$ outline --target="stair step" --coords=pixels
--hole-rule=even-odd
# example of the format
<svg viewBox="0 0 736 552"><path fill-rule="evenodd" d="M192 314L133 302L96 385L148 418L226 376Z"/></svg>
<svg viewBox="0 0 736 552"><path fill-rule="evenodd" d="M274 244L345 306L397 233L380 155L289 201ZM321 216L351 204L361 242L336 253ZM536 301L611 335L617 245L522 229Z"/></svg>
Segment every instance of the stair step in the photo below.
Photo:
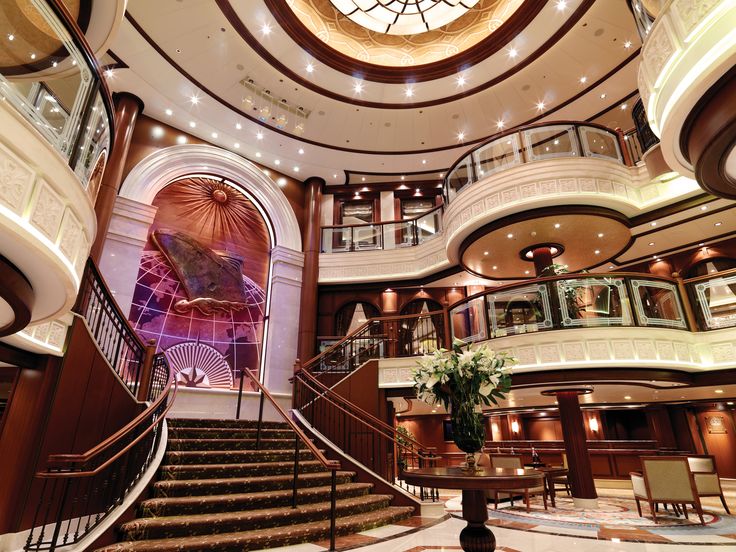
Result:
<svg viewBox="0 0 736 552"><path fill-rule="evenodd" d="M122 542L101 548L96 552L114 552L127 551L150 552L185 552L207 550L216 550L220 552L239 552L315 541L329 538L330 519L281 527L276 527L249 531L211 535ZM370 512L338 518L336 522L336 533L342 535L362 531L401 520L410 517L413 511L412 507L388 507Z"/></svg>
<svg viewBox="0 0 736 552"><path fill-rule="evenodd" d="M239 438L256 439L258 432L257 428L217 427L201 427L177 426L171 428L170 435L170 439L220 439ZM290 429L285 429L265 428L261 427L261 439L290 439L294 440L294 432Z"/></svg>
<svg viewBox="0 0 736 552"><path fill-rule="evenodd" d="M136 519L121 526L122 538L126 540L141 540L240 532L324 520L329 520L331 511L330 501L302 505L292 509L290 506L265 509L224 513L213 513L197 515ZM388 507L393 497L389 495L368 495L336 501L336 516L343 517L365 513Z"/></svg>
<svg viewBox="0 0 736 552"><path fill-rule="evenodd" d="M180 516L196 514L239 511L251 509L268 508L291 505L292 497L292 489L270 491L266 493L260 492L188 497L167 497L149 499L142 502L140 508L142 515L149 517ZM336 485L336 499L342 499L368 495L374 485L367 483L350 483ZM325 495L329 496L331 486L318 486L314 487L299 488L297 492L297 504L308 504L324 500Z"/></svg>
<svg viewBox="0 0 736 552"><path fill-rule="evenodd" d="M260 450L218 451L176 451L168 450L165 455L164 462L169 465L242 463L259 462L294 461L294 449L265 449ZM313 456L310 450L300 450L299 459L311 460Z"/></svg>
<svg viewBox="0 0 736 552"><path fill-rule="evenodd" d="M257 476L293 474L294 470L294 461L266 462L235 464L202 464L168 465L161 466L161 473L160 480L178 480L239 478ZM299 473L313 473L326 471L321 462L313 460L301 460L299 464Z"/></svg>
<svg viewBox="0 0 736 552"><path fill-rule="evenodd" d="M154 484L154 492L156 497L193 496L262 491L269 491L279 489L291 488L293 484L293 474L283 475L224 479L178 480L159 481ZM325 486L331 482L331 475L329 471L315 473L299 474L297 487ZM348 483L356 476L355 472L337 471L337 483Z"/></svg>
<svg viewBox="0 0 736 552"><path fill-rule="evenodd" d="M258 420L236 420L204 419L178 418L168 418L166 422L173 427L196 427L203 428L207 427L228 428L250 428L255 429L258 424ZM288 423L284 422L266 421L261 421L262 427L274 429L290 429L291 427Z"/></svg>
<svg viewBox="0 0 736 552"><path fill-rule="evenodd" d="M219 450L223 451L238 450L256 450L256 439L168 439L168 450ZM294 449L295 445L294 439L261 439L260 446L266 449Z"/></svg>

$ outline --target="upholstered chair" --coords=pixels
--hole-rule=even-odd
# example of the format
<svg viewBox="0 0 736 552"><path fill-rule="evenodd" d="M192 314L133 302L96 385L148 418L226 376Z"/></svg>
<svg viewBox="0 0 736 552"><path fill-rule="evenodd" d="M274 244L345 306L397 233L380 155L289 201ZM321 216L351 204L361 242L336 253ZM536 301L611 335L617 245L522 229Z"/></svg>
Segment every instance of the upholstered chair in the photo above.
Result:
<svg viewBox="0 0 736 552"><path fill-rule="evenodd" d="M719 497L726 512L730 516L730 511L724 497L715 463L715 458L711 455L700 455L698 456L688 456L687 459L690 470L693 474L698 496L701 497Z"/></svg>
<svg viewBox="0 0 736 552"><path fill-rule="evenodd" d="M704 524L703 514L693 475L690 470L687 459L683 456L641 456L642 472L630 472L631 481L639 515L642 516L640 500L646 501L649 505L653 520L657 522L656 503L673 504L673 509L682 504L686 518L687 514L686 504L692 505L696 511L702 524Z"/></svg>
<svg viewBox="0 0 736 552"><path fill-rule="evenodd" d="M495 491L490 491L486 494L489 499L492 492L494 503L494 508L498 509L499 494L508 494L512 508L513 506L513 500L515 495L523 495L527 512L530 512L530 496L537 495L542 495L545 511L547 508L547 492L544 485L540 485L539 487L502 489ZM489 457L491 468L500 468L523 469L522 455L502 454L490 454Z"/></svg>
<svg viewBox="0 0 736 552"><path fill-rule="evenodd" d="M557 486L561 486L566 492L568 496L571 494L571 490L568 475L560 475L549 478L549 484L555 487L555 491L557 490ZM562 464L565 469L569 468L567 460L567 454L563 452L562 455Z"/></svg>

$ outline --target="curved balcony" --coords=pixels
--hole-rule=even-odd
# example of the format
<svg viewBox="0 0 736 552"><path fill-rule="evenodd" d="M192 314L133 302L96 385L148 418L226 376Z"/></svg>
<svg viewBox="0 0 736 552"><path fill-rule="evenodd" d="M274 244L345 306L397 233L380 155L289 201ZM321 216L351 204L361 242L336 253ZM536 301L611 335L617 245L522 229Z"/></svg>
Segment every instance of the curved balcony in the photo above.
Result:
<svg viewBox="0 0 736 552"><path fill-rule="evenodd" d="M497 173L523 164L551 159L584 157L609 160L625 165L630 165L629 151L624 145L624 136L603 126L590 123L562 121L553 123L539 123L498 133L466 154L449 169L445 178L445 191L448 202L452 201L463 188Z"/></svg>
<svg viewBox="0 0 736 552"><path fill-rule="evenodd" d="M49 352L49 335L54 334L52 350L58 352L63 344L63 333L52 321L65 314L74 303L84 267L95 232L94 202L111 145L114 113L111 98L95 58L82 33L61 3L56 0L47 0L21 5L13 4L5 9L9 21L28 23L5 31L0 47L5 62L0 64L0 204L0 253L28 282L32 288L30 324L42 324L10 338L15 345Z"/></svg>

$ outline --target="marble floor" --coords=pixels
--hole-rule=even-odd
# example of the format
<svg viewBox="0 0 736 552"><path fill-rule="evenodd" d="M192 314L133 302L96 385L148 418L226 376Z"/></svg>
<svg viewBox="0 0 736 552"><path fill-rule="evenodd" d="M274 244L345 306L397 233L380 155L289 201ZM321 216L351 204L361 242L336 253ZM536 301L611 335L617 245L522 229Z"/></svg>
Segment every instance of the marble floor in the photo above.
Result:
<svg viewBox="0 0 736 552"><path fill-rule="evenodd" d="M719 499L703 499L703 506L707 513L705 527L673 518L654 526L647 518L640 524L636 524L629 512L618 515L616 508L623 512L633 506L631 490L624 488L598 488L599 494L608 511L599 517L592 515L574 520L569 517L570 506L562 496L558 503L559 510L545 514L540 502L530 517L518 505L512 509L507 503L496 512L489 508L489 526L495 534L498 552L570 552L594 550L598 552L646 552L659 551L736 552L736 517L726 516ZM443 492L441 497L445 505L445 516L439 519L413 518L399 524L386 526L337 539L337 550L359 550L363 552L428 552L461 551L457 537L466 523L460 518L460 501L457 493ZM327 541L275 549L271 552L322 552L329 549ZM736 514L736 480L723 480L723 488L729 508ZM556 518L555 512L566 514ZM534 512L539 511L539 519L535 518ZM645 518L649 510L645 506Z"/></svg>

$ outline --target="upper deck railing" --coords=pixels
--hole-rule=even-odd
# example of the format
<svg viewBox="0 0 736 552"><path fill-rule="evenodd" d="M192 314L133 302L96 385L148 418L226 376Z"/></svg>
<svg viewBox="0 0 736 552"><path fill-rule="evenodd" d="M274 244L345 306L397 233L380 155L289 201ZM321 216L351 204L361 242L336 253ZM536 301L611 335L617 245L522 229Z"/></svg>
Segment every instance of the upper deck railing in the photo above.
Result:
<svg viewBox="0 0 736 552"><path fill-rule="evenodd" d="M114 124L114 110L111 96L98 63L82 32L63 4L58 0L36 0L24 3L4 2L3 9L9 21L24 21L30 24L3 29L0 50L6 60L13 60L0 65L0 97L2 101L14 107L65 160L78 177L82 186L86 189L93 177L102 173L112 143Z"/></svg>
<svg viewBox="0 0 736 552"><path fill-rule="evenodd" d="M604 159L627 165L631 164L622 133L594 123L566 121L540 123L519 127L495 134L486 141L465 154L450 167L444 180L445 196L448 202L452 201L462 188L498 172L531 162L559 158L578 158L582 157Z"/></svg>

